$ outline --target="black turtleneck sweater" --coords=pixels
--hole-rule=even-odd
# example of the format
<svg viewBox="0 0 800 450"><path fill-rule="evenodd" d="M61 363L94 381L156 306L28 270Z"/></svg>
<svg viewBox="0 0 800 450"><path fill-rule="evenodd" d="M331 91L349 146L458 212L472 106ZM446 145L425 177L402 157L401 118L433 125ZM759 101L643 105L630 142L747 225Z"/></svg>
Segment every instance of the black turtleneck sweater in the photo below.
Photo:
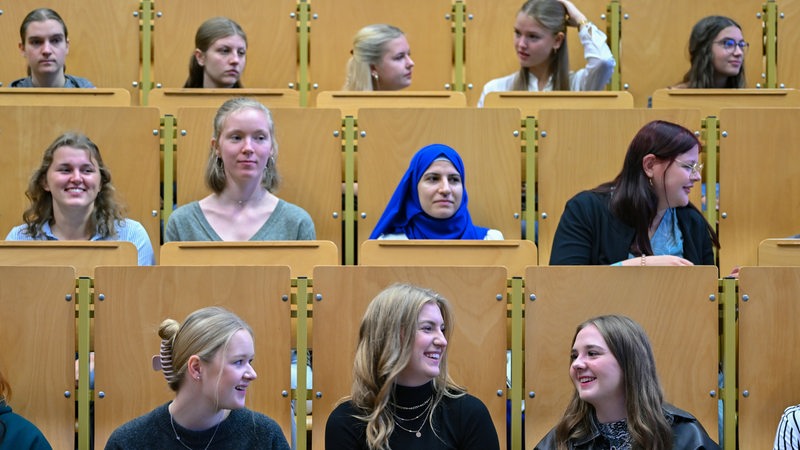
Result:
<svg viewBox="0 0 800 450"><path fill-rule="evenodd" d="M389 441L392 450L420 449L499 450L499 440L488 409L479 399L468 394L456 398L444 397L435 410L433 416L433 429L428 421L423 425L426 414L416 420L400 421L400 425L406 429L415 431L420 429L420 437L416 437L415 433L404 430L396 425ZM325 431L325 450L350 450L359 449L368 450L366 442L366 424L353 416L365 414L356 408L349 400L337 406L328 418ZM433 395L433 381L418 387L396 386L392 402L406 408L422 404ZM413 410L396 409L396 415L406 419L412 419L420 414L425 407Z"/></svg>

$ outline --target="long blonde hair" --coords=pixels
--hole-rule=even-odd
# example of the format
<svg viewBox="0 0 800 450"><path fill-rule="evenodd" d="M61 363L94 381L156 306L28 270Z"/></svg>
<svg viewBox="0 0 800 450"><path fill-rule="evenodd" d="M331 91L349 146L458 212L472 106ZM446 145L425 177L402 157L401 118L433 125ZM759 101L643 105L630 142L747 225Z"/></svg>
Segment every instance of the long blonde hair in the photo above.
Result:
<svg viewBox="0 0 800 450"><path fill-rule="evenodd" d="M376 90L371 73L371 65L378 64L383 56L387 43L404 35L399 28L386 24L374 24L366 26L358 31L354 37L351 55L348 61L346 71L346 80L342 90L349 91L371 91Z"/></svg>
<svg viewBox="0 0 800 450"><path fill-rule="evenodd" d="M445 325L444 336L449 340L453 324L453 314L449 302L434 291L408 284L394 284L380 292L370 303L361 322L353 372L354 378L350 400L357 410L363 413L356 418L366 423L367 447L372 450L387 450L389 438L395 428L391 411L388 407L398 376L411 359L419 315L423 307L428 304L436 305L441 312ZM433 405L428 414L431 429L436 433L432 419L434 412L444 396L459 397L466 391L450 379L447 370L447 351L444 351L439 363L440 373L433 381L434 392Z"/></svg>

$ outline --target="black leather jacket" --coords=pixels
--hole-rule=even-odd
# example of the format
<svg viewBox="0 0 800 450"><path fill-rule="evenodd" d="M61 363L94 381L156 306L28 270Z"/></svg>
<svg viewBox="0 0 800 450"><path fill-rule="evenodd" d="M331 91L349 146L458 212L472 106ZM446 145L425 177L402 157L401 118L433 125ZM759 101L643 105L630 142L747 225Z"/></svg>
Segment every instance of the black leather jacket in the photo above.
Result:
<svg viewBox="0 0 800 450"><path fill-rule="evenodd" d="M673 435L673 449L680 450L719 450L718 444L712 440L697 419L689 413L669 405L663 405L664 414L672 425ZM571 440L568 444L569 450L605 450L609 449L609 444L600 432L596 419L593 414L592 421L591 434L583 438ZM556 449L555 429L553 429L535 446L534 450L552 450Z"/></svg>

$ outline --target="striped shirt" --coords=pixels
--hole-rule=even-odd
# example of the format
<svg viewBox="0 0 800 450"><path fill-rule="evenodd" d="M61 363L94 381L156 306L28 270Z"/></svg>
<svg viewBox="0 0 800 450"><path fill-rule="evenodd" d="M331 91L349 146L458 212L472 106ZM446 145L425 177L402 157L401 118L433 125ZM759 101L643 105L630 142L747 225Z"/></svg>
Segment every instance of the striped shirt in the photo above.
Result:
<svg viewBox="0 0 800 450"><path fill-rule="evenodd" d="M800 449L800 405L795 405L786 408L779 422L774 443L773 450L796 450Z"/></svg>

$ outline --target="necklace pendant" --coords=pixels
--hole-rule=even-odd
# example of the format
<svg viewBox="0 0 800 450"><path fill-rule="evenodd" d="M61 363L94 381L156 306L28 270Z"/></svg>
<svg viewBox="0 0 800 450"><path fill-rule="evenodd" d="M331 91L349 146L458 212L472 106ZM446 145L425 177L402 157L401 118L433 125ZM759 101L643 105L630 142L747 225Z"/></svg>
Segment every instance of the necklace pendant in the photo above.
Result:
<svg viewBox="0 0 800 450"><path fill-rule="evenodd" d="M419 431L418 430L415 434L417 438L420 438L421 436L421 432Z"/></svg>

